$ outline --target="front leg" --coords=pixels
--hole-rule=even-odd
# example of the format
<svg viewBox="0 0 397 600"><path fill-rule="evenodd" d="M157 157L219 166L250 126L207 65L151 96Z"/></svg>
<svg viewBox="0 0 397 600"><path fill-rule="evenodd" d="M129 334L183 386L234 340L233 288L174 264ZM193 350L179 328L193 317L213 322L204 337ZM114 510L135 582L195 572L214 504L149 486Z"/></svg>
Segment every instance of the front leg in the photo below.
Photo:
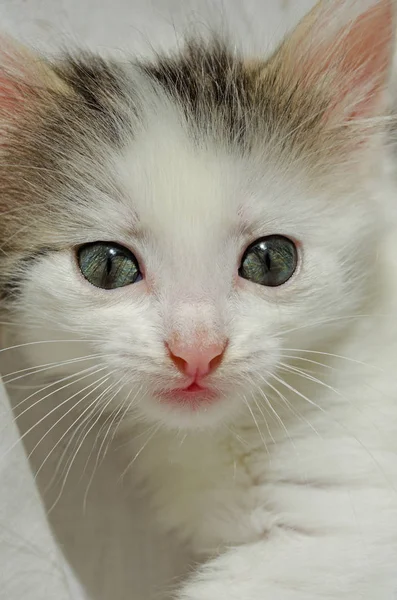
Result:
<svg viewBox="0 0 397 600"><path fill-rule="evenodd" d="M397 557L396 544L375 534L369 539L358 531L354 534L333 533L328 535L308 535L294 531L278 530L267 539L257 543L230 549L201 568L182 589L177 596L178 600L383 600L395 600L397 596Z"/></svg>

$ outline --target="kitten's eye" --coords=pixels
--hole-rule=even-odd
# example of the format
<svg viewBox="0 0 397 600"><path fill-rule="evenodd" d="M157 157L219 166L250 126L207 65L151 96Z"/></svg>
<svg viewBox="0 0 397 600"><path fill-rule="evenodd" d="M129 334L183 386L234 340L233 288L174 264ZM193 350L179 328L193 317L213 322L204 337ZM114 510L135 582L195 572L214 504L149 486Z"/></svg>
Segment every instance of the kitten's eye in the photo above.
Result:
<svg viewBox="0 0 397 600"><path fill-rule="evenodd" d="M261 285L273 287L280 286L287 282L296 270L298 259L298 254L295 244L288 238L278 235L274 235L262 238L250 245L244 254L239 271L240 277Z"/></svg>
<svg viewBox="0 0 397 600"><path fill-rule="evenodd" d="M138 262L134 255L126 248L115 243L99 242L85 244L78 249L77 257L81 272L86 279L93 285L99 288L108 289L112 289L122 287L133 283L142 278L139 268Z"/></svg>

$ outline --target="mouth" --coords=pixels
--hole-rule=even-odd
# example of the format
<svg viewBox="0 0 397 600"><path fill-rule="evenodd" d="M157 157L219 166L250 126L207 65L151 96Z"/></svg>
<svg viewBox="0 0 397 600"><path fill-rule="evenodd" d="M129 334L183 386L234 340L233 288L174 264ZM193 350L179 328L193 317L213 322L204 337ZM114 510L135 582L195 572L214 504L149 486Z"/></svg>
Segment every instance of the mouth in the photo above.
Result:
<svg viewBox="0 0 397 600"><path fill-rule="evenodd" d="M197 382L193 382L188 386L184 388L178 388L165 391L157 394L161 401L184 406L193 409L198 409L215 401L219 398L219 393L207 387L201 386Z"/></svg>

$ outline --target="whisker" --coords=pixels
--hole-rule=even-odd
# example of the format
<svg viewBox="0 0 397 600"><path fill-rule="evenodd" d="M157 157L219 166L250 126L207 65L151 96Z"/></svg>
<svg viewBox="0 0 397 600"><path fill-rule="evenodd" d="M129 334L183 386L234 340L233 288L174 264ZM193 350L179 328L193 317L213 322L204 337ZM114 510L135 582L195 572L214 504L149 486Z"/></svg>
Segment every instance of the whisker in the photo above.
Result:
<svg viewBox="0 0 397 600"><path fill-rule="evenodd" d="M244 446L244 447L249 448L249 443L245 440L227 424L224 424L225 426L232 435L236 438L238 442Z"/></svg>
<svg viewBox="0 0 397 600"><path fill-rule="evenodd" d="M287 428L285 424L269 400L265 392L258 385L253 382L255 386L265 401L267 405L276 418L280 425L282 427L291 443L295 450L296 450L295 445L292 439L291 438ZM262 379L266 384L266 381L263 377Z"/></svg>
<svg viewBox="0 0 397 600"><path fill-rule="evenodd" d="M313 350L297 349L289 348L285 348L286 351L293 352L306 353L311 354L315 354L323 356L328 356L333 358L337 358L343 360L359 365L371 368L378 371L382 372L384 371L375 365L372 365L355 359L337 354L330 353Z"/></svg>
<svg viewBox="0 0 397 600"><path fill-rule="evenodd" d="M95 413L97 409L97 397L95 397L83 411L77 415L77 417L64 433L61 438L56 444L60 443L73 428L75 428L60 457L51 479L46 486L45 493L54 485L55 487L56 480L62 466L65 457L68 453L73 442L80 431L87 423ZM64 475L65 470L70 459L69 457L60 476ZM103 381L104 385L107 381Z"/></svg>
<svg viewBox="0 0 397 600"><path fill-rule="evenodd" d="M17 414L16 412L18 408L34 397L38 394L44 391L65 381L69 381L70 379L74 379L69 385L72 385L85 378L85 377L76 380L75 378L79 376L84 373L88 373L87 377L92 374L92 371L98 367L98 365L94 365L85 369L56 381L49 384L37 390L21 401L13 407L15 415L14 420L16 423L20 417L20 416L38 404L43 400L52 395L52 393L56 393L59 391L58 388L43 398L41 398L36 402L28 407L26 410L21 413Z"/></svg>
<svg viewBox="0 0 397 600"><path fill-rule="evenodd" d="M328 364L313 360L303 357L299 356L295 356L291 355L281 354L281 358L285 358L286 359L302 361L319 366L323 367L330 370L336 370L334 366L328 365Z"/></svg>
<svg viewBox="0 0 397 600"><path fill-rule="evenodd" d="M88 456L83 472L85 473L89 463L92 453L98 442L100 438L102 433L109 421L113 421L116 412L116 414L120 412L123 405L117 407L108 415L98 431L92 448ZM118 389L110 398L110 402L105 404L100 414L100 418L101 418L106 409L109 404L121 391L125 384L124 382ZM118 384L114 383L108 389L107 387L106 393L108 393ZM96 456L98 457L99 452ZM120 378L119 384L121 380ZM103 439L101 443L103 443Z"/></svg>
<svg viewBox="0 0 397 600"><path fill-rule="evenodd" d="M245 396L243 396L242 399L248 410L258 431L258 432L263 443L266 451L269 456L271 456L270 455L266 441L260 428L257 420Z"/></svg>
<svg viewBox="0 0 397 600"><path fill-rule="evenodd" d="M286 387L295 394L320 411L332 420L336 424L350 437L355 440L364 451L370 458L380 473L384 478L385 481L397 495L397 490L386 473L373 454L363 443L360 439L349 430L344 423L342 423L321 406L313 401L282 379L271 373L268 374L282 385Z"/></svg>
<svg viewBox="0 0 397 600"><path fill-rule="evenodd" d="M338 395L343 398L342 393L338 390L327 384L316 377L300 369L282 362L280 362L280 370L286 371L293 374L296 374L312 382L322 386Z"/></svg>
<svg viewBox="0 0 397 600"><path fill-rule="evenodd" d="M285 396L274 386L267 380L263 378L267 386L277 394L277 395L292 413L295 416L310 427L314 433L322 439L322 437L319 433L314 427L301 413L297 411Z"/></svg>
<svg viewBox="0 0 397 600"><path fill-rule="evenodd" d="M147 446L149 442L153 439L154 435L157 433L161 426L161 424L159 424L152 427L147 431L152 431L152 432L148 437L148 438L137 453L135 454L134 458L130 461L125 469L122 473L120 479L120 481L122 481L127 473L141 454Z"/></svg>
<svg viewBox="0 0 397 600"><path fill-rule="evenodd" d="M109 441L104 451L103 457L100 462L102 463L108 451L110 446L113 442L120 426L129 410L130 410L136 399L142 391L143 386L141 385L138 389L131 401L129 401L126 407L118 421L116 427L114 428L112 436ZM128 400L132 391L132 389L127 397L127 401ZM120 416L118 415L115 417L117 418Z"/></svg>
<svg viewBox="0 0 397 600"><path fill-rule="evenodd" d="M73 458L70 463L67 469L63 485L62 486L62 490L64 489L67 480L72 467L77 456L85 441L92 430L95 426L101 416L102 416L103 412L114 398L114 395L106 404L104 408L100 411L98 416L94 420L85 431L81 441L79 441L76 449L74 453ZM83 509L85 506L83 502ZM111 389L113 389L113 385Z"/></svg>
<svg viewBox="0 0 397 600"><path fill-rule="evenodd" d="M262 417L265 424L268 435L273 444L275 444L275 440L273 436L267 419L265 414L264 413L262 408L257 401L253 392L251 392L251 395L255 405ZM255 385L252 381L250 385Z"/></svg>
<svg viewBox="0 0 397 600"><path fill-rule="evenodd" d="M16 414L15 421L18 421L24 414L32 409L40 403L57 393L97 373L98 365L94 365L74 374L66 377L40 389L30 395L15 406L14 410L16 410L23 404L41 392L47 389L65 381L69 382L63 386L56 388L49 393L35 401L22 411ZM99 370L104 370L106 366L101 366ZM78 379L74 379L77 375ZM83 376L79 376L83 373Z"/></svg>
<svg viewBox="0 0 397 600"><path fill-rule="evenodd" d="M52 504L47 510L47 514L51 514L57 505L62 496L65 489L68 476L77 454L75 445L75 449L73 453L69 458L62 473L62 475L66 472L59 490L58 494ZM83 428L82 434L84 435L85 428L89 423L91 418L94 416L97 409L97 404L96 406L97 399L95 398L89 406L94 406L89 413L82 421L78 426ZM61 461L59 461L58 466L56 472L59 473L59 466L61 465ZM79 437L76 444L78 444L81 437ZM71 439L73 439L77 431L73 435ZM69 448L69 442L68 445Z"/></svg>
<svg viewBox="0 0 397 600"><path fill-rule="evenodd" d="M0 457L0 461L4 460L8 455L18 444L22 442L25 437L30 433L46 419L63 405L70 401L71 397L58 404L41 418L32 426L20 436L16 442ZM100 371L105 370L102 368L97 371L91 374L95 374ZM22 415L18 415L18 417L20 416ZM86 389L88 388L83 388Z"/></svg>
<svg viewBox="0 0 397 600"><path fill-rule="evenodd" d="M89 492L96 472L98 467L102 463L106 456L109 445L106 448L102 460L100 460L101 454L102 449L105 442L113 424L114 424L115 420L128 401L131 391L125 399L118 409L113 411L106 420L104 426L111 416L110 424L103 438L97 454L95 462L86 490L84 497L83 504L83 509L85 512ZM111 397L105 408L113 401L114 397L118 395L121 391L125 385L125 383L119 387L115 394ZM93 447L94 448L97 442L100 433L102 429L102 427L94 442ZM88 459L85 466L84 470L86 469L89 459ZM89 458L92 454L91 450ZM103 410L101 414L102 416Z"/></svg>
<svg viewBox="0 0 397 600"><path fill-rule="evenodd" d="M105 356L97 352L97 354L88 355L83 357L79 357L71 359L49 363L34 367L30 367L2 375L3 382L8 385L13 382L29 376L38 374L39 373L59 367L77 363L96 358L101 358ZM25 373L16 377L10 377L21 373ZM27 371L31 371L28 374Z"/></svg>
<svg viewBox="0 0 397 600"><path fill-rule="evenodd" d="M120 385L121 377L118 382L113 383L106 391L103 397L111 393L111 395L106 401L103 405L97 417L93 423L91 429L98 423L114 399L121 391L126 383ZM96 446L97 441L100 434L104 426L107 422L109 418L113 415L114 411L112 411L108 416L105 421L100 428L91 449L84 467L82 475L86 473L87 468L93 452ZM113 391L118 384L119 386L114 393ZM123 377L126 379L126 376Z"/></svg>
<svg viewBox="0 0 397 600"><path fill-rule="evenodd" d="M28 458L30 458L36 449L47 436L59 423L88 397L109 380L111 373L103 376L95 382L95 387L86 394L68 409L68 411L61 416L45 433L36 444L30 453ZM70 427L66 430L43 461L40 467L34 476L37 477L51 455L69 432L75 425L76 421L74 421ZM81 390L69 398L68 401L79 395L81 393L85 391L90 386L86 386L83 390ZM85 409L82 414L86 412L92 404L96 402L97 398L89 405L88 409Z"/></svg>
<svg viewBox="0 0 397 600"><path fill-rule="evenodd" d="M18 349L29 346L36 345L48 344L59 343L77 343L75 342L85 343L89 342L93 343L99 340L77 339L65 339L59 340L53 339L51 340L38 340L15 345L0 349L0 353L3 353L7 351Z"/></svg>
<svg viewBox="0 0 397 600"><path fill-rule="evenodd" d="M276 376L275 374L268 372L268 375L275 379L276 381L288 389L292 392L300 397L304 400L309 404L319 410L325 414L328 414L326 410L315 402L311 400L299 391L284 380Z"/></svg>
<svg viewBox="0 0 397 600"><path fill-rule="evenodd" d="M361 406L352 403L350 399L344 395L341 391L327 384L323 381L312 375L307 373L307 372L292 366L284 363L280 363L281 367L279 368L285 372L300 376L302 378L326 388L334 393L341 398L354 409L361 414L364 412ZM383 393L378 390L371 387L366 384L363 384L368 388L379 393ZM374 422L372 420L371 423L374 429L378 429ZM381 408L377 410L380 412Z"/></svg>
<svg viewBox="0 0 397 600"><path fill-rule="evenodd" d="M109 390L113 389L116 384L113 383L100 393L74 422L71 427L74 427L79 419L93 406L93 407L87 416L83 419L74 432L65 449L58 464L56 471L57 474L61 464L73 440L80 429L82 429L81 433L77 439L74 451L67 462L62 473L64 476L62 484L58 495L50 509L49 512L53 510L61 498L74 462L90 431L97 421L97 419L93 425L89 426L91 418L98 412L98 405L100 401Z"/></svg>
<svg viewBox="0 0 397 600"><path fill-rule="evenodd" d="M330 317L319 319L317 319L299 326L282 331L283 336L287 334L292 333L306 329L319 326L341 321L347 321L363 319L368 318L372 319L375 318L385 318L387 317L392 318L392 315L378 314L358 314L354 315L345 315L334 317Z"/></svg>

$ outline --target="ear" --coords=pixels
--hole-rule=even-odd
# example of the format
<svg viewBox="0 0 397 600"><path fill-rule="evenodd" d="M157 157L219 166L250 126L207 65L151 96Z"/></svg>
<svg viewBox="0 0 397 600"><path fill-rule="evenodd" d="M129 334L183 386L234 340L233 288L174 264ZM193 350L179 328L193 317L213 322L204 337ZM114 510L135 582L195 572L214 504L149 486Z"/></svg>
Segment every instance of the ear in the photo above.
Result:
<svg viewBox="0 0 397 600"><path fill-rule="evenodd" d="M385 91L392 62L394 41L394 0L323 0L303 19L295 30L283 44L280 50L283 63L292 78L298 85L307 87L308 91L315 90L325 98L328 107L325 112L325 118L342 122L370 118L381 114L385 107Z"/></svg>
<svg viewBox="0 0 397 600"><path fill-rule="evenodd" d="M60 79L48 62L10 38L4 36L0 38L0 114L6 114L11 117L20 112L26 104L50 91L58 91L64 93L68 91L66 84Z"/></svg>

